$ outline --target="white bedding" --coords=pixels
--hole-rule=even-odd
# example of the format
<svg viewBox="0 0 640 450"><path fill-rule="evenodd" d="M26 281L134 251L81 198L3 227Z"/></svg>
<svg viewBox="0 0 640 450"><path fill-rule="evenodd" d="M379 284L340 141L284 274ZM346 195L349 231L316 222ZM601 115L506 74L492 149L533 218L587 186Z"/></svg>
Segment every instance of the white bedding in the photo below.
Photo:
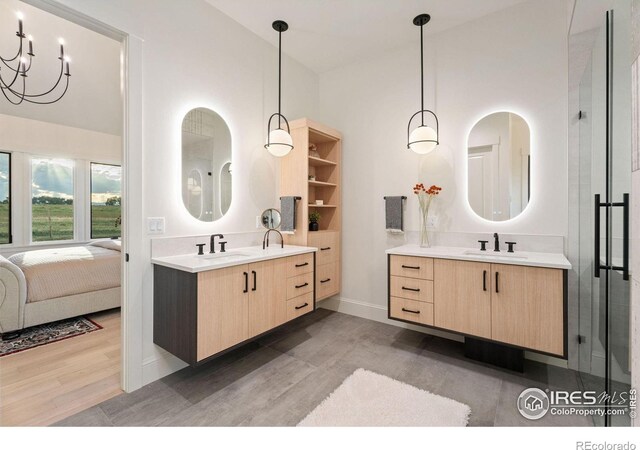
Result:
<svg viewBox="0 0 640 450"><path fill-rule="evenodd" d="M117 287L121 285L121 257L119 241L98 241L91 244L84 246L29 251L16 254L7 259L22 270L25 276L27 287L27 303Z"/></svg>

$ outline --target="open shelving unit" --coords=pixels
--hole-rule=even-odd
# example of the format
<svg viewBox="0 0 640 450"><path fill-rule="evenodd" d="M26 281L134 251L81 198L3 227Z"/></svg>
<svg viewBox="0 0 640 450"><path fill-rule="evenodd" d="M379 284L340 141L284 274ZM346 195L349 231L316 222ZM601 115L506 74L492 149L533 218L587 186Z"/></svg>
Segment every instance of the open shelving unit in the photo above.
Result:
<svg viewBox="0 0 640 450"><path fill-rule="evenodd" d="M281 173L280 196L299 196L303 199L298 203L295 234L285 234L285 243L293 245L313 246L325 248L330 247L336 250L336 259L333 269L337 272L333 277L339 279L340 258L339 253L341 234L341 148L342 136L338 131L306 118L289 122L294 148L288 155L281 160ZM308 231L308 216L311 211L320 212L319 231ZM336 294L339 290L339 280L333 289L324 289L325 297ZM322 205L316 204L316 200L322 200ZM314 149L309 149L312 144ZM323 269L329 270L329 266Z"/></svg>

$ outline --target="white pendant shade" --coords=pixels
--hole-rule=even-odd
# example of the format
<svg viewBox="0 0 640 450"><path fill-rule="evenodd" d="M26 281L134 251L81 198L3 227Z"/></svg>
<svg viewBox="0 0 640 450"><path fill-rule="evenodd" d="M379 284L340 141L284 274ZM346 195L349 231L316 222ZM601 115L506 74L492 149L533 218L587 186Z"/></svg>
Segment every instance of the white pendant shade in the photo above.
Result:
<svg viewBox="0 0 640 450"><path fill-rule="evenodd" d="M277 157L282 157L287 155L293 148L292 138L288 132L282 129L275 129L269 132L269 139L267 145L264 146L271 154Z"/></svg>
<svg viewBox="0 0 640 450"><path fill-rule="evenodd" d="M427 154L434 150L437 146L438 135L434 129L428 126L423 125L414 129L410 134L408 147L417 154Z"/></svg>

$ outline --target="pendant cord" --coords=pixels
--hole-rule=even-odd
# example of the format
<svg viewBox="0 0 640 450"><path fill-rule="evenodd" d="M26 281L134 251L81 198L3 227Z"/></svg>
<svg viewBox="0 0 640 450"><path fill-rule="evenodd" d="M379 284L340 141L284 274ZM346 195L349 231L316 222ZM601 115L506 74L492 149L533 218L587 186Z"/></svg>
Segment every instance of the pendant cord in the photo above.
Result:
<svg viewBox="0 0 640 450"><path fill-rule="evenodd" d="M282 45L281 44L282 33L283 32L279 31L279 65L278 82L279 86L278 99L278 120L279 128L281 128L281 80L282 54L281 49Z"/></svg>
<svg viewBox="0 0 640 450"><path fill-rule="evenodd" d="M424 127L424 61L423 38L423 25L421 25L420 28L421 51L421 112L421 123Z"/></svg>

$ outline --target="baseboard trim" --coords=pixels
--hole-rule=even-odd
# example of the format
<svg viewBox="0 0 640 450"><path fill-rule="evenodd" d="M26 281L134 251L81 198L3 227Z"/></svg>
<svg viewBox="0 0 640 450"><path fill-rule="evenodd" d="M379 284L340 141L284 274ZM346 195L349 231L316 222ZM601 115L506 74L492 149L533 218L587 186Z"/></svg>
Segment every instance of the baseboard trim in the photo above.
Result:
<svg viewBox="0 0 640 450"><path fill-rule="evenodd" d="M143 386L158 380L188 366L188 364L181 360L165 352L165 354L160 354L146 358L143 362L142 374L143 380Z"/></svg>
<svg viewBox="0 0 640 450"><path fill-rule="evenodd" d="M460 342L463 342L464 338L459 335L409 324L402 322L388 319L387 315L387 307L357 300L337 296L330 298L318 303L318 307L359 317L403 328ZM568 364L566 360L532 352L525 351L525 358L534 361L563 368L568 368Z"/></svg>

